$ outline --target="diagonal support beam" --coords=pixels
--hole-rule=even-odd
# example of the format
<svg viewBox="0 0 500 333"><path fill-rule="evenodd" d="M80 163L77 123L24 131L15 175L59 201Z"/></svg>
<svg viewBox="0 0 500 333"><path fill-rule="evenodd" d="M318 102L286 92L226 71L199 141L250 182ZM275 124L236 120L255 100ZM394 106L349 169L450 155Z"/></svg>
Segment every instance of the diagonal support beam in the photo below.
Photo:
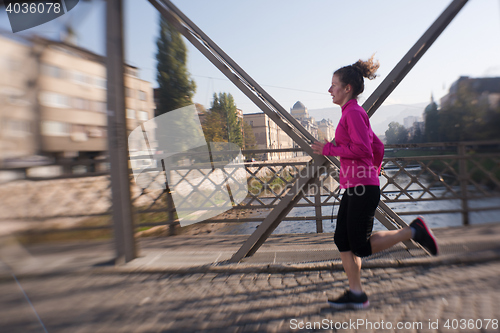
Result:
<svg viewBox="0 0 500 333"><path fill-rule="evenodd" d="M267 239L287 215L299 201L307 190L310 185L316 182L318 174L322 168L326 168L331 163L328 161L317 162L313 160L299 173L300 177L293 185L293 186L270 213L233 256L228 262L238 262L245 257L253 255Z"/></svg>
<svg viewBox="0 0 500 333"><path fill-rule="evenodd" d="M304 194L303 189L314 181L320 168L332 164L341 167L337 158L314 155L310 144L316 139L308 132L282 107L220 48L178 9L169 0L148 0L152 5L211 62L283 130L307 153L313 157L313 161L308 169L307 174L300 178L293 187L257 229L230 260L230 262L237 262L245 257L254 254ZM454 0L450 5L400 62L363 105L370 117L401 81L420 58L461 9L468 0ZM382 201L379 205L375 217L389 229L401 228L408 225ZM405 242L407 246L412 248L416 247L410 242Z"/></svg>
<svg viewBox="0 0 500 333"><path fill-rule="evenodd" d="M453 0L452 2L435 21L399 62L366 101L363 105L369 116L371 117L404 78L441 34L449 24L466 4L469 0Z"/></svg>
<svg viewBox="0 0 500 333"><path fill-rule="evenodd" d="M221 49L200 29L176 7L169 0L148 0L170 23L174 25L181 34L187 39L210 61L249 98L281 128L307 153L311 155L314 154L310 145L316 140L313 135L302 127L298 121L294 118L276 101L235 62Z"/></svg>

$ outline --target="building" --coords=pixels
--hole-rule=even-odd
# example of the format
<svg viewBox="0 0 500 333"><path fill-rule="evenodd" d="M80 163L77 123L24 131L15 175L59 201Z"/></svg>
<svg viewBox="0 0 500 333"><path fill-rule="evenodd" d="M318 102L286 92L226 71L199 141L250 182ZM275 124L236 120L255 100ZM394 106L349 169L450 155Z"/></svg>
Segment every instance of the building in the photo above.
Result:
<svg viewBox="0 0 500 333"><path fill-rule="evenodd" d="M18 105L0 103L0 116L3 122L8 121L8 127L15 130L19 136L23 131L22 149L16 156L40 155L52 157L56 160L64 158L92 158L105 154L107 147L107 138L106 75L105 58L80 47L62 42L49 40L39 37L35 37L21 42L16 40L0 38L1 62L10 64L6 68L4 79L0 79L0 91L8 91L11 97ZM154 115L153 91L150 83L140 79L136 67L126 65L124 78L127 127L129 133L143 122L151 119ZM13 155L10 150L2 149L0 160ZM1 137L2 147L11 147L8 138ZM13 107L21 111L13 118Z"/></svg>
<svg viewBox="0 0 500 333"><path fill-rule="evenodd" d="M318 125L315 121L313 117L310 117L307 108L298 100L293 106L290 111L291 115L310 133L317 139L319 138L318 131Z"/></svg>
<svg viewBox="0 0 500 333"><path fill-rule="evenodd" d="M257 145L257 149L282 149L293 148L294 144L293 140L273 121L264 113L243 114L243 120L251 126L255 136ZM258 159L267 160L273 160L293 158L296 154L292 152L282 152L278 153L265 153Z"/></svg>
<svg viewBox="0 0 500 333"><path fill-rule="evenodd" d="M37 99L32 89L27 89L27 86L36 79L36 74L35 70L36 66L35 59L30 55L31 49L24 40L17 40L0 37L0 70L2 74L0 79L0 166L2 160L34 155L37 153L39 143L35 138L37 134L35 111L33 105L33 101Z"/></svg>
<svg viewBox="0 0 500 333"><path fill-rule="evenodd" d="M317 122L314 118L310 116L308 110L302 102L297 101L290 110L291 115L300 122L303 127L317 139L326 139L329 141L333 140L335 133L335 127L333 123L330 119L323 119Z"/></svg>
<svg viewBox="0 0 500 333"><path fill-rule="evenodd" d="M457 100L461 92L465 92L472 93L477 102L487 103L492 108L496 108L500 106L500 77L476 78L472 78L465 76L461 76L458 80L453 83L450 88L448 94L441 98L441 108L447 108L453 105Z"/></svg>
<svg viewBox="0 0 500 333"><path fill-rule="evenodd" d="M257 143L257 149L276 149L295 148L299 147L293 140L264 113L243 114L244 120L252 127ZM291 115L310 133L318 140L323 137L330 141L334 138L334 123L330 120L324 119L317 123L310 115L307 108L298 100L290 110ZM269 160L289 158L306 155L301 152L287 152L285 153L269 153L265 154L264 159Z"/></svg>
<svg viewBox="0 0 500 333"><path fill-rule="evenodd" d="M403 124L406 129L407 129L411 128L414 124L415 123L419 121L419 118L415 116L408 116L403 119Z"/></svg>
<svg viewBox="0 0 500 333"><path fill-rule="evenodd" d="M322 137L327 140L330 141L335 137L335 127L333 121L329 119L324 119L319 122L317 122L319 140Z"/></svg>

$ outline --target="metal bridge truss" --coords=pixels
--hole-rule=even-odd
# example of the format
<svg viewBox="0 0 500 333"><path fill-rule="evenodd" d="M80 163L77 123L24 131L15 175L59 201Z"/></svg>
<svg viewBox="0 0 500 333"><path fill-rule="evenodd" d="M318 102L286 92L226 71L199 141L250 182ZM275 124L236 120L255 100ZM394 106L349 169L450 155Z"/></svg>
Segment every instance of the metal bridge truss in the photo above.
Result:
<svg viewBox="0 0 500 333"><path fill-rule="evenodd" d="M230 260L230 262L238 262L244 258L253 255L260 247L303 196L309 187L317 182L318 177L325 170L332 168L341 168L338 158L318 155L313 153L311 145L316 139L308 132L276 101L235 62L221 49L199 28L175 6L169 0L148 0L160 13L166 19L230 80L271 119L297 143L312 158L293 186ZM362 106L371 117L449 24L467 2L467 0L454 0L450 4L399 62ZM374 216L388 229L395 230L408 225L381 200ZM112 18L108 12L108 50L111 50L110 38L119 36L122 23L121 16ZM130 243L130 235L126 235L124 240L117 240L117 244L125 244ZM408 240L405 244L408 248L414 248L418 245ZM108 1L108 9L121 10L121 6L112 8ZM108 81L108 86L121 83L118 78L116 83ZM119 254L127 253L126 249L122 250L118 249ZM129 255L124 255L127 262L131 255L129 250ZM110 35L110 31L115 31L115 35ZM107 97L116 98L115 94ZM120 223L114 218L115 224ZM123 230L118 233L123 235Z"/></svg>

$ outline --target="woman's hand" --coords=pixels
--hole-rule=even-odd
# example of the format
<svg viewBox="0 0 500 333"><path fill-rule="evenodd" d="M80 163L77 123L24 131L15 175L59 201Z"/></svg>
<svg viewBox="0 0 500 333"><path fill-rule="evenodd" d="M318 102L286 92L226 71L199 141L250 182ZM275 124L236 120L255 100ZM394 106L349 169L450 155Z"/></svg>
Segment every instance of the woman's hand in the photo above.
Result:
<svg viewBox="0 0 500 333"><path fill-rule="evenodd" d="M323 149L326 143L328 143L328 142L325 138L325 143L322 143L318 141L313 143L311 147L312 147L314 153L320 155L322 155Z"/></svg>

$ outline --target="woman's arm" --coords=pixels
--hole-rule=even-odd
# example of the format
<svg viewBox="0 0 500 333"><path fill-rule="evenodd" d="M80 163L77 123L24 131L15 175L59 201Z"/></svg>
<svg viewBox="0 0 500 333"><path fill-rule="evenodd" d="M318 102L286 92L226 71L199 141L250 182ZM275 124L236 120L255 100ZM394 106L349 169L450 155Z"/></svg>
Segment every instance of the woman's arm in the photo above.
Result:
<svg viewBox="0 0 500 333"><path fill-rule="evenodd" d="M358 159L371 157L373 153L371 141L368 134L369 128L366 120L360 112L353 111L346 114L346 119L348 135L350 139L349 143L345 145L338 145L336 146L330 143L326 143L322 151L323 155L336 156L352 159Z"/></svg>
<svg viewBox="0 0 500 333"><path fill-rule="evenodd" d="M372 145L372 149L374 158L374 166L378 168L381 166L384 155L384 145L380 139L374 134Z"/></svg>

